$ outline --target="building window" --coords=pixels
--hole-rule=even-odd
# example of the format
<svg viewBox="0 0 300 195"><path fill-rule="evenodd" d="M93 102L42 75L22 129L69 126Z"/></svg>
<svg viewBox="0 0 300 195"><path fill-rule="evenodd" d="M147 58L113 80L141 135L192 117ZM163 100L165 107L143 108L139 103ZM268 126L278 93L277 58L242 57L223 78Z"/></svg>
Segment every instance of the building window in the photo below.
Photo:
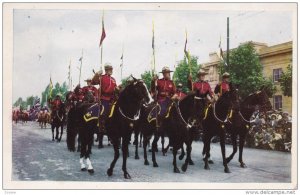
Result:
<svg viewBox="0 0 300 195"><path fill-rule="evenodd" d="M273 69L273 82L278 82L281 76L282 72L282 68L278 68L280 69Z"/></svg>
<svg viewBox="0 0 300 195"><path fill-rule="evenodd" d="M281 95L277 95L273 97L274 105L275 110L283 109L282 108L282 96Z"/></svg>

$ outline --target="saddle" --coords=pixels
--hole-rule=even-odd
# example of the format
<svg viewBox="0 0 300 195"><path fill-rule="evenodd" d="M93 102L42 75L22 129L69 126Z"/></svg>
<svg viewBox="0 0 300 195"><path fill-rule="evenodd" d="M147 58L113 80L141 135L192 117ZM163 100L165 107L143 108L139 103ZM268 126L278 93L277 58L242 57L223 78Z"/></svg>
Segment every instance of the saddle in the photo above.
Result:
<svg viewBox="0 0 300 195"><path fill-rule="evenodd" d="M156 120L156 116L157 117L161 119L164 119L169 117L169 114L172 107L174 103L173 101L168 107L169 108L167 108L165 113L162 113L161 110L162 110L160 105L158 104L152 108L152 109L148 115L147 117L147 121L150 123L155 120Z"/></svg>
<svg viewBox="0 0 300 195"><path fill-rule="evenodd" d="M98 120L98 117L102 117L100 118L105 119L107 116L104 116L104 109L105 109L103 105L102 106L101 104L99 109L99 104L97 103L95 103L91 105L87 110L86 115L85 113L84 118L85 122L88 122L92 120ZM116 102L112 104L109 109L109 115L108 115L109 118L112 117L114 110Z"/></svg>

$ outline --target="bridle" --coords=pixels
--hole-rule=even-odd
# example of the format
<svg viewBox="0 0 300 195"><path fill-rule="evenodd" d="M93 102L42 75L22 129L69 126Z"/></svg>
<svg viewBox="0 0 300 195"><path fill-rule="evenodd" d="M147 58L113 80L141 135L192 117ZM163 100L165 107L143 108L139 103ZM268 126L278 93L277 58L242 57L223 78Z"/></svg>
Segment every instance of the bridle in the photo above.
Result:
<svg viewBox="0 0 300 195"><path fill-rule="evenodd" d="M190 129L193 125L190 124L186 122L182 115L181 111L180 110L179 103L178 101L177 106L175 106L181 119L185 125L187 129Z"/></svg>
<svg viewBox="0 0 300 195"><path fill-rule="evenodd" d="M119 111L122 116L127 119L131 121L137 121L139 119L140 115L140 109L138 110L136 114L135 114L133 118L126 116L122 110L120 106L119 107Z"/></svg>

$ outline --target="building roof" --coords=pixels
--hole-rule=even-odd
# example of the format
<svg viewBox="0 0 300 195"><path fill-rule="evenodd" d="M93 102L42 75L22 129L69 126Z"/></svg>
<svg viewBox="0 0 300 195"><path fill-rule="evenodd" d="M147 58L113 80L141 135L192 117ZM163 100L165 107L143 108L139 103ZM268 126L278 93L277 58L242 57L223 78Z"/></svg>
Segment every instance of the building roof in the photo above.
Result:
<svg viewBox="0 0 300 195"><path fill-rule="evenodd" d="M292 50L292 41L288 41L290 42L286 42L284 43L278 44L268 47L264 48L259 51L259 54L260 58L267 57L267 56L279 54L284 53L291 52Z"/></svg>

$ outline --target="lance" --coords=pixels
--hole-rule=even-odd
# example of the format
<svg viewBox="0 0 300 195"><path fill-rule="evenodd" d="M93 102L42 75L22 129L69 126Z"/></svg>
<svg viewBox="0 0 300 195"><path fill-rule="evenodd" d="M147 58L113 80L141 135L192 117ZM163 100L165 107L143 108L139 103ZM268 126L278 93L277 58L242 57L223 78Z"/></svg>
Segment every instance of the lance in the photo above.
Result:
<svg viewBox="0 0 300 195"><path fill-rule="evenodd" d="M83 48L82 50L82 54L80 59L79 59L81 63L80 65L79 72L79 84L80 86L81 74L82 67L83 55Z"/></svg>

